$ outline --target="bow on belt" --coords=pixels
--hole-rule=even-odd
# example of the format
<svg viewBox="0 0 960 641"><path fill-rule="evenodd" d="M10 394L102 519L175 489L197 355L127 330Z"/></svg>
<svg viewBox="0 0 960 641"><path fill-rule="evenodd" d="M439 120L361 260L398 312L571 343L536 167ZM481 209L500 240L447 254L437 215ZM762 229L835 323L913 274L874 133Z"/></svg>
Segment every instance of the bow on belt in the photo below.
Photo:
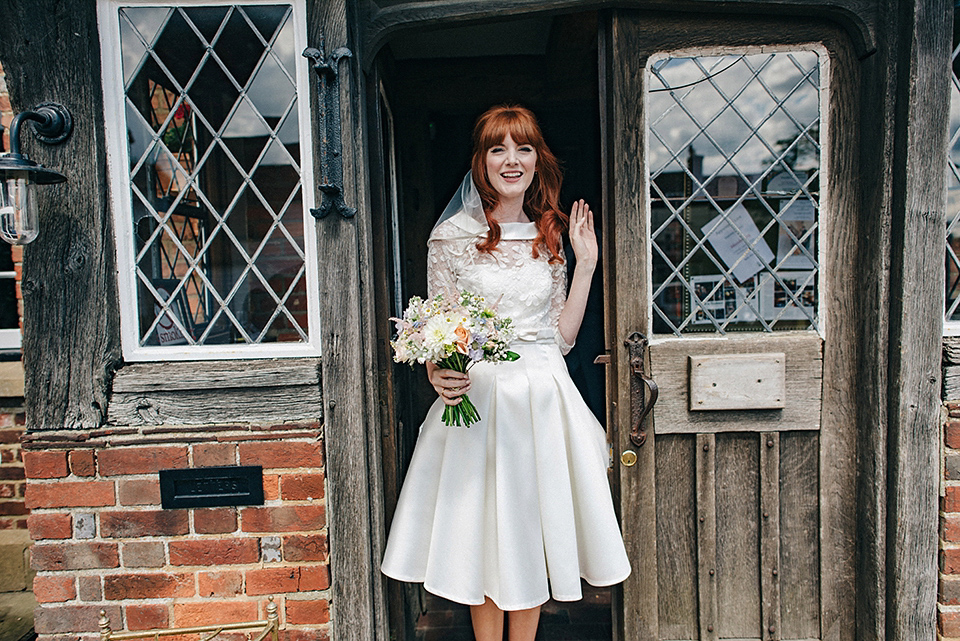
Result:
<svg viewBox="0 0 960 641"><path fill-rule="evenodd" d="M529 329L518 331L514 339L515 341L519 341L525 343L550 344L556 344L556 330L552 328L544 328L542 329Z"/></svg>

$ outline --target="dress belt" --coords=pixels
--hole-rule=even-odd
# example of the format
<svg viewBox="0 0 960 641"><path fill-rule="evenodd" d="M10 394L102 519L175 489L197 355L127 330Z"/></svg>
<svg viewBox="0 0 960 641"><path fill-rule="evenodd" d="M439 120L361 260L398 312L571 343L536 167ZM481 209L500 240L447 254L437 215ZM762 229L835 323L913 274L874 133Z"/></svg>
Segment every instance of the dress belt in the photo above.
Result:
<svg viewBox="0 0 960 641"><path fill-rule="evenodd" d="M550 328L535 330L525 330L518 332L513 341L522 344L556 344L556 334L554 329Z"/></svg>

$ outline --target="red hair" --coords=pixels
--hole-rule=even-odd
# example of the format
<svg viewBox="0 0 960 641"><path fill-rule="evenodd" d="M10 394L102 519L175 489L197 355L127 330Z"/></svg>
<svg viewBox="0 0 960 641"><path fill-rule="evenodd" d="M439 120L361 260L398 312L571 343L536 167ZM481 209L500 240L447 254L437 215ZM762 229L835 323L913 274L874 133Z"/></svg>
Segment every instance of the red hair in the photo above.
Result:
<svg viewBox="0 0 960 641"><path fill-rule="evenodd" d="M568 216L560 210L558 201L563 174L556 158L547 146L533 112L523 107L512 105L493 106L480 116L474 128L473 139L472 173L489 227L487 238L476 245L481 252L492 252L497 246L501 238L501 227L491 216L500 198L488 179L486 167L486 155L489 149L502 143L508 134L517 145L530 144L537 152L536 172L525 194L523 207L526 214L536 225L538 233L533 245L533 256L538 258L538 247L543 247L551 254L550 263L563 262L561 235L568 227Z"/></svg>

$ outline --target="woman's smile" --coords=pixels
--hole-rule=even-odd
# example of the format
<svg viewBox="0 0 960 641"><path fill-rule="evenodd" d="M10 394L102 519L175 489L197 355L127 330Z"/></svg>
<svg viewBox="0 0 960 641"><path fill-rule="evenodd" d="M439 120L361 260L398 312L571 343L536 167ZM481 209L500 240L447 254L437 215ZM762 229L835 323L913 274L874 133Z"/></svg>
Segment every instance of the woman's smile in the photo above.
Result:
<svg viewBox="0 0 960 641"><path fill-rule="evenodd" d="M521 198L532 182L536 170L537 154L535 148L529 144L517 144L508 133L501 143L490 148L486 154L486 169L489 182L502 199L510 199Z"/></svg>

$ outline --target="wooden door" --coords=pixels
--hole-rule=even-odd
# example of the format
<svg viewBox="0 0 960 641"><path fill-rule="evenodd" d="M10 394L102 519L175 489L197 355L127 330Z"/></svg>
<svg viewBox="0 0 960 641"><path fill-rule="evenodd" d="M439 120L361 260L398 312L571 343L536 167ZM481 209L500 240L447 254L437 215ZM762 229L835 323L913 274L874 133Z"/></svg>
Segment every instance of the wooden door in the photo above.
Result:
<svg viewBox="0 0 960 641"><path fill-rule="evenodd" d="M614 359L612 425L622 524L634 572L623 586L623 638L648 640L727 639L853 639L855 443L853 357L856 332L849 321L856 294L851 290L856 238L849 228L851 145L841 145L837 123L851 123L850 58L843 36L825 23L797 19L674 17L625 11L609 17L602 54L608 167L608 233L609 335ZM659 400L642 426L646 442L629 438L643 402L641 374L659 384ZM625 341L635 331L650 341L635 368Z"/></svg>

